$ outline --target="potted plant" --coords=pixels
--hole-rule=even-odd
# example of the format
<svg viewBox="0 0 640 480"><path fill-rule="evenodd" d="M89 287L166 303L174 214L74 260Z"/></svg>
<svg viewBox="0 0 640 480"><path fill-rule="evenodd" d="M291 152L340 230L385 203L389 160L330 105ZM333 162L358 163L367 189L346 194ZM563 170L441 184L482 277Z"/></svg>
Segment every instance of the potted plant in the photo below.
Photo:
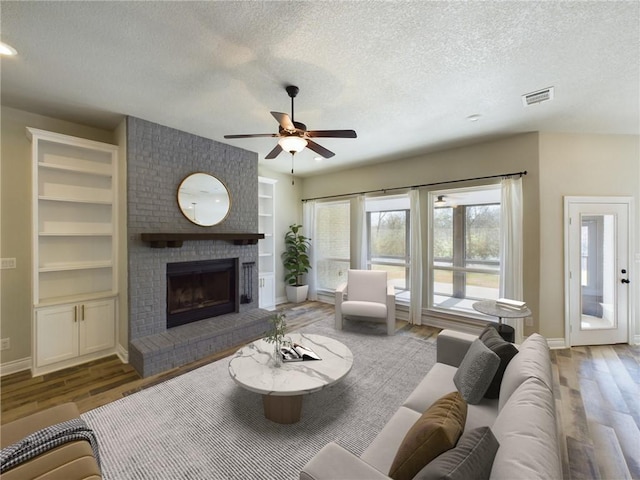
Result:
<svg viewBox="0 0 640 480"><path fill-rule="evenodd" d="M302 225L296 224L291 224L285 236L285 250L282 254L282 258L285 271L286 294L289 302L298 303L306 300L308 292L308 285L303 284L303 275L307 273L311 268L309 260L308 251L311 239L305 236L301 233Z"/></svg>

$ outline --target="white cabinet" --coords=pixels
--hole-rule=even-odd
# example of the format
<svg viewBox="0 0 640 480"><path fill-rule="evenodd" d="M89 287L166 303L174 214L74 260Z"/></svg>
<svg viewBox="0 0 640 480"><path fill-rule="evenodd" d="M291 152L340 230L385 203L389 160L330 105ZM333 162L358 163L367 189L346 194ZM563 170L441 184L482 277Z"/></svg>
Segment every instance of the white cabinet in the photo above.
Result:
<svg viewBox="0 0 640 480"><path fill-rule="evenodd" d="M38 309L35 313L35 366L42 371L42 367L46 367L53 364L68 366L80 357L106 350L112 350L115 346L115 299L108 299L76 304L65 304Z"/></svg>
<svg viewBox="0 0 640 480"><path fill-rule="evenodd" d="M273 274L263 274L259 276L259 292L260 308L271 309L275 308L275 278Z"/></svg>
<svg viewBox="0 0 640 480"><path fill-rule="evenodd" d="M47 366L46 372L113 353L115 349L115 304L117 297L117 160L117 146L29 128L27 133L32 142L33 295L34 317L33 340L33 374L43 373L41 367Z"/></svg>
<svg viewBox="0 0 640 480"><path fill-rule="evenodd" d="M264 233L265 238L258 242L259 250L259 307L267 309L271 309L275 308L275 264L276 259L275 244L275 187L277 180L264 177L259 177L259 233Z"/></svg>

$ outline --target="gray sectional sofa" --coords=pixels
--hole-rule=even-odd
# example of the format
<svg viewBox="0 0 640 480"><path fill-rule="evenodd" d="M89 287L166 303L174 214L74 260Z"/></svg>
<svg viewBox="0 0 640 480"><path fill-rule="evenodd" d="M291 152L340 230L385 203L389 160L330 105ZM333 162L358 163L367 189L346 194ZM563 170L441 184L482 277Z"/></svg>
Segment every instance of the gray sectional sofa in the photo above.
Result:
<svg viewBox="0 0 640 480"><path fill-rule="evenodd" d="M484 398L477 404L468 406L464 433L487 425L499 443L493 462L489 464L490 479L536 479L553 480L562 478L562 468L560 460L549 349L545 338L533 333L518 347L519 351L508 363L500 387L499 399ZM448 393L456 391L454 376L466 353L476 336L444 329L439 335L437 341L437 362L359 458L335 443L326 444L307 464L300 473L300 480L340 479L361 480L389 479L388 473L398 450L406 434L421 416L434 402ZM422 471L412 478L418 480L435 477ZM469 477L459 473L448 478Z"/></svg>

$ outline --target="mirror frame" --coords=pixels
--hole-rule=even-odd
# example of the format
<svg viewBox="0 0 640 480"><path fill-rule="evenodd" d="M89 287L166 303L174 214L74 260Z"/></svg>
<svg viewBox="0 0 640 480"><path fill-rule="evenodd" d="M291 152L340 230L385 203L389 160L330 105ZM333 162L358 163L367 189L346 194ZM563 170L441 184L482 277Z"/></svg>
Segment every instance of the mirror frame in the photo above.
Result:
<svg viewBox="0 0 640 480"><path fill-rule="evenodd" d="M232 203L229 190L225 183L213 175L205 172L194 172L185 177L179 184L176 195L178 206L182 214L191 222L199 226L207 227L217 225L224 221L229 215ZM210 181L218 182L211 184L212 190L223 188L227 203L225 212L221 209L219 213L214 212L202 220L198 220L190 207L184 207L180 200L185 200L183 196L181 199L181 194L186 186L185 184L190 180L194 180L201 176L209 177ZM211 199L211 208L215 208L215 201ZM198 192L194 192L193 195L197 195ZM194 205L193 210L196 210Z"/></svg>

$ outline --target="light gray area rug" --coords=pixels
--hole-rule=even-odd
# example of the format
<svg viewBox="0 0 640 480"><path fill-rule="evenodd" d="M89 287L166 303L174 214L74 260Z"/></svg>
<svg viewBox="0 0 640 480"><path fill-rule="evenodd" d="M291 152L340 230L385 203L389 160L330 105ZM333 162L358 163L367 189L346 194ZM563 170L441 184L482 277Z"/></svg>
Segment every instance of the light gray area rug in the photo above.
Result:
<svg viewBox="0 0 640 480"><path fill-rule="evenodd" d="M353 324L342 331L334 330L332 319L304 327L301 331L333 337L347 345L355 355L353 369L341 383L304 397L301 422L293 425L279 425L264 418L261 396L243 389L235 384L228 374L229 358L221 360L86 413L81 416L96 432L100 447L104 478L109 480L164 479L297 479L300 470L325 444L334 441L359 456L435 362L435 346L433 342L399 334L391 337L381 334L382 330Z"/></svg>

